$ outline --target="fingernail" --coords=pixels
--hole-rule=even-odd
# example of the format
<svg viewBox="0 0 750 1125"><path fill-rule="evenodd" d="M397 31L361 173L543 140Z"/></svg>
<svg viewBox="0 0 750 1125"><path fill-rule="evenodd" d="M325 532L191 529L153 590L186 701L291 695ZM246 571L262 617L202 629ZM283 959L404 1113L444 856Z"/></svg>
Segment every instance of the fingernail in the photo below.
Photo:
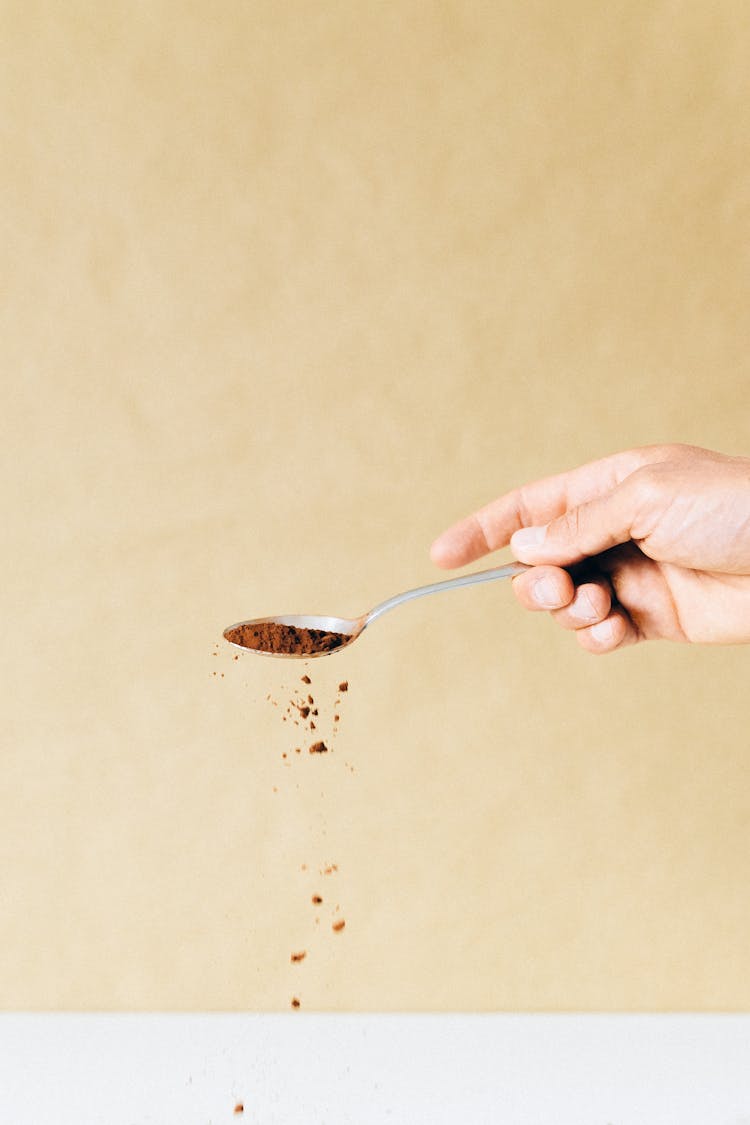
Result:
<svg viewBox="0 0 750 1125"><path fill-rule="evenodd" d="M609 643L613 638L613 629L612 622L608 618L590 627L590 634L598 643Z"/></svg>
<svg viewBox="0 0 750 1125"><path fill-rule="evenodd" d="M555 581L549 577L542 577L535 582L533 588L534 599L539 606L544 609L551 609L560 607L560 599Z"/></svg>
<svg viewBox="0 0 750 1125"><path fill-rule="evenodd" d="M523 528L515 532L511 538L511 547L515 550L538 546L543 543L546 536L547 527L545 526Z"/></svg>
<svg viewBox="0 0 750 1125"><path fill-rule="evenodd" d="M584 590L579 590L574 607L572 611L577 619L584 622L592 622L597 619L598 614L588 593Z"/></svg>

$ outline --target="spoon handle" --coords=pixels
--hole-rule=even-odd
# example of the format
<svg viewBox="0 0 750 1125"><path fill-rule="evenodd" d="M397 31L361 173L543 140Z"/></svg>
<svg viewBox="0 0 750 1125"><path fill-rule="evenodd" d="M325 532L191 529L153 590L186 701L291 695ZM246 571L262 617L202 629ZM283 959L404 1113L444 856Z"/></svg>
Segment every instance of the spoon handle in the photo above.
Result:
<svg viewBox="0 0 750 1125"><path fill-rule="evenodd" d="M373 620L384 613L409 600L450 589L476 584L517 575L528 569L527 565L518 562L514 562L503 566L473 573L412 589L393 596L376 606L366 615L365 625L369 625Z"/></svg>

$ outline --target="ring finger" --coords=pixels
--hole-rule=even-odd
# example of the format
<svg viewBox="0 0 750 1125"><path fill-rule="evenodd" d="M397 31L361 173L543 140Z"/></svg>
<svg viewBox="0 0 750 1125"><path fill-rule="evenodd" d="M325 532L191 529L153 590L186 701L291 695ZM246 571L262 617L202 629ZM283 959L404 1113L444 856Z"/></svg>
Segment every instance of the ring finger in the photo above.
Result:
<svg viewBox="0 0 750 1125"><path fill-rule="evenodd" d="M610 612L612 605L612 595L611 588L606 580L594 582L585 582L578 586L570 603L561 608L553 610L551 615L559 625L566 629L575 630L589 627L604 620Z"/></svg>

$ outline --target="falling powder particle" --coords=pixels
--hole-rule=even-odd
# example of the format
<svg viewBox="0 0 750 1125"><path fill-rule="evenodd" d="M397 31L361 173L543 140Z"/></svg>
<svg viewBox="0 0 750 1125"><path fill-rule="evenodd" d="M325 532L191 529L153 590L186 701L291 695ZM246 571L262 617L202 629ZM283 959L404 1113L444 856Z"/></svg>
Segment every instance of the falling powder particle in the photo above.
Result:
<svg viewBox="0 0 750 1125"><path fill-rule="evenodd" d="M321 874L328 875L338 871L338 867L335 863L326 867Z"/></svg>
<svg viewBox="0 0 750 1125"><path fill-rule="evenodd" d="M312 744L309 748L309 753L312 754L320 753L324 753L328 752L328 748L324 741L319 741Z"/></svg>
<svg viewBox="0 0 750 1125"><path fill-rule="evenodd" d="M341 932L345 927L345 922L342 918L341 920L334 922L331 929L335 932Z"/></svg>
<svg viewBox="0 0 750 1125"><path fill-rule="evenodd" d="M291 1001L291 1006L296 1009L300 1007L300 1001L297 997L293 997Z"/></svg>
<svg viewBox="0 0 750 1125"><path fill-rule="evenodd" d="M302 682L309 685L311 682L311 680L309 676L305 674L301 678L301 682Z"/></svg>
<svg viewBox="0 0 750 1125"><path fill-rule="evenodd" d="M341 692L347 692L349 686L347 681L342 681L338 686L338 690Z"/></svg>
<svg viewBox="0 0 750 1125"><path fill-rule="evenodd" d="M321 896L317 895L313 895L311 900L313 904L318 905L322 904L323 900Z"/></svg>
<svg viewBox="0 0 750 1125"><path fill-rule="evenodd" d="M306 951L302 951L295 953L290 954L290 961L295 964L304 960L306 956Z"/></svg>
<svg viewBox="0 0 750 1125"><path fill-rule="evenodd" d="M237 1103L234 1108L234 1114L238 1115L244 1113L244 1107L243 1103Z"/></svg>

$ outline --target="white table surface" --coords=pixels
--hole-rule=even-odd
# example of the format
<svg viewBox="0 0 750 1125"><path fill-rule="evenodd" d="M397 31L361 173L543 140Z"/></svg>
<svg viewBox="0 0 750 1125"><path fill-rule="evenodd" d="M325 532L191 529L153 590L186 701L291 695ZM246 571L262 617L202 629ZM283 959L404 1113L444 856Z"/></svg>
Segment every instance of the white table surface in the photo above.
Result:
<svg viewBox="0 0 750 1125"><path fill-rule="evenodd" d="M5 1125L56 1123L131 1125L211 1125L240 1122L255 1125L368 1125L372 1122L439 1124L456 1122L553 1125L750 1125L750 1017L742 1015L322 1015L291 1013L287 1015L203 1014L189 1015L7 1014L0 1016L0 1121Z"/></svg>

